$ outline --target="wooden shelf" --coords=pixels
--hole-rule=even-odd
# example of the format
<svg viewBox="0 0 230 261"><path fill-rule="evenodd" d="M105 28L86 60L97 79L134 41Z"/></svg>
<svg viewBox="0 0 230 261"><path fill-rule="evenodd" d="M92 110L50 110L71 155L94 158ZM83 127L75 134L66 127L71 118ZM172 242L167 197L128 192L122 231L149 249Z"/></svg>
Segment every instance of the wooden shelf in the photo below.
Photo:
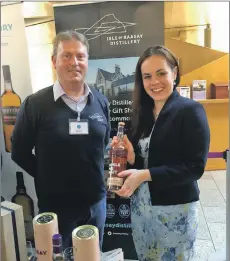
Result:
<svg viewBox="0 0 230 261"><path fill-rule="evenodd" d="M202 104L218 104L229 103L229 99L209 99L205 100L196 100Z"/></svg>

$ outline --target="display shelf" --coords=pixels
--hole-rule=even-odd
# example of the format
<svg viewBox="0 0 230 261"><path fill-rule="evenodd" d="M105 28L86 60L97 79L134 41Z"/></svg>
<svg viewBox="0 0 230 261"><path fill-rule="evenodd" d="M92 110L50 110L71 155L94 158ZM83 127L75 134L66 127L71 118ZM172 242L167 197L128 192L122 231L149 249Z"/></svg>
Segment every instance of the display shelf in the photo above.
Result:
<svg viewBox="0 0 230 261"><path fill-rule="evenodd" d="M202 104L219 104L228 103L229 101L229 99L208 99L204 100L196 100Z"/></svg>

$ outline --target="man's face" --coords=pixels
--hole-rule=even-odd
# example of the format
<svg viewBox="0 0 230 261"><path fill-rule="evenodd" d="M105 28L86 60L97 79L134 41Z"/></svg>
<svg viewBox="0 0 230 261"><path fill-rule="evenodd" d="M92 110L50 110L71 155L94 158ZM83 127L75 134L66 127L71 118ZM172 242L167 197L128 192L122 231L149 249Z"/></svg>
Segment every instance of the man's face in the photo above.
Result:
<svg viewBox="0 0 230 261"><path fill-rule="evenodd" d="M61 83L67 82L72 83L83 83L85 79L88 67L88 58L87 47L79 41L72 39L73 40L69 40L61 41L58 46L56 55L52 57L52 61L55 69L56 69L58 77Z"/></svg>

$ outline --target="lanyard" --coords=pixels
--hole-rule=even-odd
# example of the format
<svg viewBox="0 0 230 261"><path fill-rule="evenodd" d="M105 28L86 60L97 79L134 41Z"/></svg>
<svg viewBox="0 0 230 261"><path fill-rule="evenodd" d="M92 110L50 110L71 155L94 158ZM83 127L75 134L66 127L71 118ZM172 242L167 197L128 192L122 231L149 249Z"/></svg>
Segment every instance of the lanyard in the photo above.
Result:
<svg viewBox="0 0 230 261"><path fill-rule="evenodd" d="M80 121L80 111L77 111L78 114L77 121Z"/></svg>
<svg viewBox="0 0 230 261"><path fill-rule="evenodd" d="M80 116L81 112L78 106L78 104L79 100L77 103L76 109L78 116L77 117L77 121L80 121Z"/></svg>
<svg viewBox="0 0 230 261"><path fill-rule="evenodd" d="M147 157L146 157L144 162L145 166L146 169L148 166L149 151L149 147L152 134L153 131L157 121L157 118L153 126L150 134L148 143L147 144L148 152Z"/></svg>

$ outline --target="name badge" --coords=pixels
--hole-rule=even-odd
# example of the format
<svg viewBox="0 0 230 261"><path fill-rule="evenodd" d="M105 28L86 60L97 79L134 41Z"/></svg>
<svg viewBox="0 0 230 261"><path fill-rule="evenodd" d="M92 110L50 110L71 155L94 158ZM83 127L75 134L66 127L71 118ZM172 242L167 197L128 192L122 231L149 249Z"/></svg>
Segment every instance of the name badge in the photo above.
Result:
<svg viewBox="0 0 230 261"><path fill-rule="evenodd" d="M75 119L69 119L69 134L72 135L87 135L89 134L88 121L89 120L82 120L78 121Z"/></svg>

